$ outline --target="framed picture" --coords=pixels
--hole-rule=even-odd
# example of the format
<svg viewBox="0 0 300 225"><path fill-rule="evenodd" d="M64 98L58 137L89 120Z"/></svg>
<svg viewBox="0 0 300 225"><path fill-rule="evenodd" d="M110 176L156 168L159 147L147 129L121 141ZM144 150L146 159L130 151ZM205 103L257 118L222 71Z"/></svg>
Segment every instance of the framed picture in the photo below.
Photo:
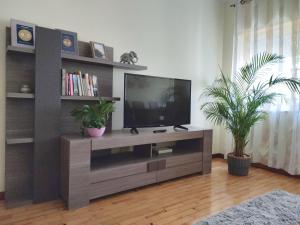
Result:
<svg viewBox="0 0 300 225"><path fill-rule="evenodd" d="M29 48L34 49L35 47L35 24L28 23L26 22L13 19L11 19L11 44L12 46Z"/></svg>
<svg viewBox="0 0 300 225"><path fill-rule="evenodd" d="M105 49L104 44L99 43L95 42L93 42L91 41L90 43L93 57L96 58L100 58L104 59L106 58L105 53Z"/></svg>
<svg viewBox="0 0 300 225"><path fill-rule="evenodd" d="M61 49L63 53L72 54L78 55L78 46L77 33L69 31L61 30L60 29L61 33L61 45L62 43Z"/></svg>

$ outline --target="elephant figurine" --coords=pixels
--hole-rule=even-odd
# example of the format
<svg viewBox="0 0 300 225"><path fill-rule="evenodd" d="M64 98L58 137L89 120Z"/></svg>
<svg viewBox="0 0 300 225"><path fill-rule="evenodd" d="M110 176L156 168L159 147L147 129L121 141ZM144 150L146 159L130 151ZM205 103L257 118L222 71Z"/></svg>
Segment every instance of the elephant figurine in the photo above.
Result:
<svg viewBox="0 0 300 225"><path fill-rule="evenodd" d="M130 53L125 53L121 55L120 60L121 63L132 64L134 64L138 62L138 58L136 53L133 51L128 52Z"/></svg>

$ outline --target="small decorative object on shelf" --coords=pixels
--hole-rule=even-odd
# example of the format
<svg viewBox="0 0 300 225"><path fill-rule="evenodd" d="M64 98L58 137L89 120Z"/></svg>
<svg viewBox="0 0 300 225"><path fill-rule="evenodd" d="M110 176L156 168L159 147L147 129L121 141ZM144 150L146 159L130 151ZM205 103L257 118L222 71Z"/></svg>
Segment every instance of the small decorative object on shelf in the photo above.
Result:
<svg viewBox="0 0 300 225"><path fill-rule="evenodd" d="M12 46L28 48L33 49L35 48L35 24L28 23L26 22L13 19L11 19L11 44Z"/></svg>
<svg viewBox="0 0 300 225"><path fill-rule="evenodd" d="M77 37L77 33L69 31L61 30L60 29L61 33L61 37L62 51L63 53L72 54L78 55L78 48Z"/></svg>
<svg viewBox="0 0 300 225"><path fill-rule="evenodd" d="M104 100L99 100L96 104L90 105L85 105L78 107L71 111L71 115L75 118L75 120L80 122L81 124L81 132L83 136L85 130L87 132L89 136L94 137L99 137L103 135L105 130L106 124L109 119L112 112L114 111L113 102L109 102Z"/></svg>
<svg viewBox="0 0 300 225"><path fill-rule="evenodd" d="M93 57L94 58L99 58L104 59L106 58L105 53L105 49L104 44L99 43L91 41L90 44Z"/></svg>
<svg viewBox="0 0 300 225"><path fill-rule="evenodd" d="M20 89L20 92L23 93L31 93L31 87L30 89L29 85L23 84Z"/></svg>
<svg viewBox="0 0 300 225"><path fill-rule="evenodd" d="M125 53L121 55L120 60L121 63L132 64L134 64L138 62L138 58L136 53L133 51L128 52L130 53Z"/></svg>

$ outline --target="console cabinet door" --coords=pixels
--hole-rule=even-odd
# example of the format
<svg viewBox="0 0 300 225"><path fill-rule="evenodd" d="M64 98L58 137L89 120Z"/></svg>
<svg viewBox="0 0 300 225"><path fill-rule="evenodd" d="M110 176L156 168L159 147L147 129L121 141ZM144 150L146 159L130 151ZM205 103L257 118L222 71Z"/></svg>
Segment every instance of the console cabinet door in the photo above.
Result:
<svg viewBox="0 0 300 225"><path fill-rule="evenodd" d="M103 182L99 182L94 184L90 184L90 199L93 199L104 196L120 192L139 187L151 184L156 183L156 172L148 172L150 173L139 174L120 178L111 180L108 180Z"/></svg>
<svg viewBox="0 0 300 225"><path fill-rule="evenodd" d="M90 174L90 183L95 183L107 180L115 179L117 178L124 177L137 174L146 173L147 171L147 163L143 162L139 163L138 163L127 165L116 167L104 169L96 170L92 170Z"/></svg>
<svg viewBox="0 0 300 225"><path fill-rule="evenodd" d="M166 159L166 167L168 168L176 166L188 164L196 162L202 162L202 152L198 152L194 153L185 155L175 156Z"/></svg>
<svg viewBox="0 0 300 225"><path fill-rule="evenodd" d="M171 179L192 174L197 173L202 171L202 162L196 162L198 163L193 163L179 166L175 167L167 168L166 169L157 171L157 182L165 181Z"/></svg>

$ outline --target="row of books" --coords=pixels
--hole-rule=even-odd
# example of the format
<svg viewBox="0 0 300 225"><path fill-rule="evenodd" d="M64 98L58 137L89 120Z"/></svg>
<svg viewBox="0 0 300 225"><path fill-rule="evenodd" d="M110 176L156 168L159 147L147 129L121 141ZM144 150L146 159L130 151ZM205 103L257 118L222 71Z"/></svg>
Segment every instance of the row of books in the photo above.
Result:
<svg viewBox="0 0 300 225"><path fill-rule="evenodd" d="M98 85L97 76L93 75L90 75L86 73L81 73L81 71L71 73L67 73L65 69L62 69L62 95L65 96L99 96L98 89Z"/></svg>

